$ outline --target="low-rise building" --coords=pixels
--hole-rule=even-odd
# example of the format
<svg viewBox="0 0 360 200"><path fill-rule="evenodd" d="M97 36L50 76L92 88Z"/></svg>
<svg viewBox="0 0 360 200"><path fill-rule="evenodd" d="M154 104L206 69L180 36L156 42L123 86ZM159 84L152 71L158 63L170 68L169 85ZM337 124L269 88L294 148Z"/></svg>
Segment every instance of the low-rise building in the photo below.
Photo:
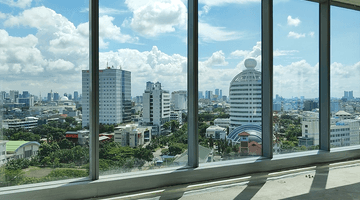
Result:
<svg viewBox="0 0 360 200"><path fill-rule="evenodd" d="M29 158L33 156L38 154L40 143L39 143L35 141L8 141L6 144L6 155L8 159L12 159Z"/></svg>
<svg viewBox="0 0 360 200"><path fill-rule="evenodd" d="M7 156L6 151L6 143L9 141L1 140L0 141L0 166L1 166L6 163L6 154Z"/></svg>
<svg viewBox="0 0 360 200"><path fill-rule="evenodd" d="M77 131L68 131L64 134L66 134L66 138L76 144L85 145L89 144L89 130L79 130Z"/></svg>
<svg viewBox="0 0 360 200"><path fill-rule="evenodd" d="M182 112L176 111L171 111L170 116L170 121L174 120L179 122L179 124L182 124Z"/></svg>
<svg viewBox="0 0 360 200"><path fill-rule="evenodd" d="M136 146L144 145L145 141L149 140L150 142L151 138L151 128L147 127L138 127L138 125L134 124L128 124L130 125L116 127L114 133L115 134L114 139L115 142L118 142L123 146L138 147Z"/></svg>
<svg viewBox="0 0 360 200"><path fill-rule="evenodd" d="M217 126L219 126L225 128L229 127L230 122L230 118L216 118L214 121L214 125Z"/></svg>
<svg viewBox="0 0 360 200"><path fill-rule="evenodd" d="M225 128L218 126L211 126L206 129L206 137L208 138L212 138L217 140L221 139L225 140L226 138L227 132L226 128Z"/></svg>
<svg viewBox="0 0 360 200"><path fill-rule="evenodd" d="M3 121L3 128L8 129L21 129L30 130L35 127L38 126L38 119L36 118L30 118L28 119L23 120L17 119L8 119Z"/></svg>

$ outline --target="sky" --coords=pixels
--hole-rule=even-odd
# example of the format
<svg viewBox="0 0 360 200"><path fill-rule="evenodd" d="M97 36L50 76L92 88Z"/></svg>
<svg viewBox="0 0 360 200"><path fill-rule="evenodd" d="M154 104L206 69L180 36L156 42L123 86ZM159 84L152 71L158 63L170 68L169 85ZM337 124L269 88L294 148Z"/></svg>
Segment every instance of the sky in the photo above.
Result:
<svg viewBox="0 0 360 200"><path fill-rule="evenodd" d="M32 94L45 96L50 91L62 93L81 92L81 70L89 69L89 25L88 0L64 1L36 0L0 0L0 90L9 92L11 90L28 91ZM132 96L143 95L146 81L161 82L164 89L169 91L186 90L187 57L187 0L100 0L100 69L110 66L131 71L132 80ZM199 0L199 91L222 89L224 95L228 95L230 81L244 69L244 60L251 57L256 59L258 63L256 69L260 70L261 62L261 25L260 0ZM305 96L305 98L318 98L318 93L319 19L319 9L317 3L295 0L274 0L274 96L278 94L286 98ZM341 97L344 91L354 91L354 97L360 97L360 12L336 7L331 7L331 97Z"/></svg>

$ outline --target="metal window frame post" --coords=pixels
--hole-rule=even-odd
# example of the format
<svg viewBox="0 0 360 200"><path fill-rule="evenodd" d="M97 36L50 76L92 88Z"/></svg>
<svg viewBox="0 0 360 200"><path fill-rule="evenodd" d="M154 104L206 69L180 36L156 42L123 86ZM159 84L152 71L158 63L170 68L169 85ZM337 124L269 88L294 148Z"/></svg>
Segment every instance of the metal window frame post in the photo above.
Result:
<svg viewBox="0 0 360 200"><path fill-rule="evenodd" d="M89 119L90 141L89 147L90 151L90 175L91 180L95 180L99 179L99 0L90 0L89 11L89 72L90 76L89 91Z"/></svg>
<svg viewBox="0 0 360 200"><path fill-rule="evenodd" d="M330 0L323 0L319 2L319 105L320 109L319 124L319 149L326 151L330 151Z"/></svg>
<svg viewBox="0 0 360 200"><path fill-rule="evenodd" d="M261 69L262 91L262 138L263 142L262 149L262 156L272 159L273 155L273 0L261 0L261 28L262 26L261 34L262 38L261 39Z"/></svg>
<svg viewBox="0 0 360 200"><path fill-rule="evenodd" d="M187 117L188 125L188 167L197 168L199 165L198 128L198 0L188 0L188 40L187 73L187 78L188 100L188 113Z"/></svg>

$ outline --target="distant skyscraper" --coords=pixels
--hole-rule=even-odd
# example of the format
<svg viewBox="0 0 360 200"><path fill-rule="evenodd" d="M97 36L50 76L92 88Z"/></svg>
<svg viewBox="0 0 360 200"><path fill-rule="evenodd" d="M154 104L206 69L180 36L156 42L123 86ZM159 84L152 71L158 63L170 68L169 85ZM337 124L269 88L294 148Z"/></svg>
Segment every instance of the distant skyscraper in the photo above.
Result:
<svg viewBox="0 0 360 200"><path fill-rule="evenodd" d="M215 95L219 96L219 89L215 89Z"/></svg>
<svg viewBox="0 0 360 200"><path fill-rule="evenodd" d="M53 101L53 93L51 92L49 94L48 92L47 98L48 103L49 102Z"/></svg>
<svg viewBox="0 0 360 200"><path fill-rule="evenodd" d="M53 100L55 101L59 101L60 99L59 93L55 92L53 95Z"/></svg>
<svg viewBox="0 0 360 200"><path fill-rule="evenodd" d="M10 98L11 102L17 102L17 100L19 96L19 91L15 90L10 90Z"/></svg>
<svg viewBox="0 0 360 200"><path fill-rule="evenodd" d="M108 69L99 70L99 122L103 124L116 124L123 123L131 121L131 72L119 69ZM83 107L82 124L83 127L88 126L89 122L89 87L90 79L88 70L82 70L82 103Z"/></svg>
<svg viewBox="0 0 360 200"><path fill-rule="evenodd" d="M74 91L74 100L76 101L80 100L77 98L79 98L78 93L78 91Z"/></svg>
<svg viewBox="0 0 360 200"><path fill-rule="evenodd" d="M222 90L220 90L220 93L218 98L221 99L222 99Z"/></svg>
<svg viewBox="0 0 360 200"><path fill-rule="evenodd" d="M233 78L230 84L230 89L229 93L230 97L230 132L237 127L243 125L248 124L261 125L261 72L254 70L257 64L255 59L245 59L245 65L246 69Z"/></svg>
<svg viewBox="0 0 360 200"><path fill-rule="evenodd" d="M174 110L185 110L187 107L187 92L185 91L173 91L171 95L171 102L173 106Z"/></svg>
<svg viewBox="0 0 360 200"><path fill-rule="evenodd" d="M210 99L211 101L213 94L212 96L212 91L205 91L205 99Z"/></svg>
<svg viewBox="0 0 360 200"><path fill-rule="evenodd" d="M71 100L72 100L72 94L68 94L68 99Z"/></svg>
<svg viewBox="0 0 360 200"><path fill-rule="evenodd" d="M64 93L64 96L67 97L68 97L67 93Z"/></svg>
<svg viewBox="0 0 360 200"><path fill-rule="evenodd" d="M155 135L160 135L162 131L162 125L166 122L170 120L170 96L169 92L161 89L161 83L157 82L158 83L146 82L146 89L143 95L143 123L149 125L153 125L152 133Z"/></svg>
<svg viewBox="0 0 360 200"><path fill-rule="evenodd" d="M203 93L203 91L198 91L198 99L203 99L204 98Z"/></svg>
<svg viewBox="0 0 360 200"><path fill-rule="evenodd" d="M354 99L353 92L354 91L349 91L349 99Z"/></svg>
<svg viewBox="0 0 360 200"><path fill-rule="evenodd" d="M22 98L29 98L30 96L29 92L27 91L23 91Z"/></svg>

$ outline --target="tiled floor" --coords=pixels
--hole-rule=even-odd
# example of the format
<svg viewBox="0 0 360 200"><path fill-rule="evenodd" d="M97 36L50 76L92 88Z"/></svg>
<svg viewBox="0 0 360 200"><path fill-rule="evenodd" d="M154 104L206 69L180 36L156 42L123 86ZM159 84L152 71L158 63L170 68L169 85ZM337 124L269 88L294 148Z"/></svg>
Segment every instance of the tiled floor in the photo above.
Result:
<svg viewBox="0 0 360 200"><path fill-rule="evenodd" d="M360 160L346 162L313 166L305 168L293 170L271 173L252 174L247 176L213 182L208 182L199 184L181 185L141 192L129 195L107 197L98 199L108 200L125 199L142 199L159 200L169 199L192 200L199 200L203 199L210 200L250 199L314 199L326 200L329 199L338 199L342 200L353 199L360 199Z"/></svg>

